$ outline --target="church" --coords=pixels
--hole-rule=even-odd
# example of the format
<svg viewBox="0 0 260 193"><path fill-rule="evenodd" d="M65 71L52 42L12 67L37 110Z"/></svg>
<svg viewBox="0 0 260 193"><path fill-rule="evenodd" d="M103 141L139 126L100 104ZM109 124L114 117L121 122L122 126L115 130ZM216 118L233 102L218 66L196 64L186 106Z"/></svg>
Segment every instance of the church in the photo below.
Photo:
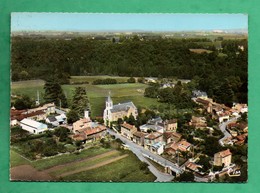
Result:
<svg viewBox="0 0 260 193"><path fill-rule="evenodd" d="M138 117L138 112L136 106L131 101L122 103L117 103L119 104L114 105L109 93L109 94L106 100L106 107L104 111L103 116L104 124L108 126L109 126L110 123L118 120L119 118L124 119L124 117L128 117L132 114L136 120L137 115Z"/></svg>

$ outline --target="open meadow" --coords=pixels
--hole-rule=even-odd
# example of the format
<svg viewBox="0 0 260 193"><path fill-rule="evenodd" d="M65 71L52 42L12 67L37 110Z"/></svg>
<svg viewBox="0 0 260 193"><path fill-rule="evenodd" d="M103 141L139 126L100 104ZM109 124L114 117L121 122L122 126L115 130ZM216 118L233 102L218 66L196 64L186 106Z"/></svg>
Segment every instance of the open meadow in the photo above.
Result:
<svg viewBox="0 0 260 193"><path fill-rule="evenodd" d="M101 85L92 85L92 82L97 79L104 79L109 76L81 76L77 77L73 76L70 81L75 83L68 85L63 85L62 87L65 95L70 103L71 98L72 98L75 87L79 86L86 88L91 107L92 116L102 116L105 105L105 100L110 90L112 99L115 104L121 102L129 101L133 101L136 106L149 108L152 106L161 104L155 99L149 98L144 97L143 94L148 85L139 83L126 83L127 77L109 77L116 79L121 84ZM34 100L36 99L37 91L38 90L40 94L40 100L43 101L44 89L44 80L29 80L25 81L13 82L11 86L11 91L12 95L20 95L25 94L29 96ZM77 82L90 82L87 84L74 84Z"/></svg>

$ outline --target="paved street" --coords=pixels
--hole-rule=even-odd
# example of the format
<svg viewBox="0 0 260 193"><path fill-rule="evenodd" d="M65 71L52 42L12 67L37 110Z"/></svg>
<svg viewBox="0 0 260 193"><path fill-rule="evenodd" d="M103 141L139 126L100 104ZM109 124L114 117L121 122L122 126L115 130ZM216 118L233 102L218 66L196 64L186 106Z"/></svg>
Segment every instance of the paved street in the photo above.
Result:
<svg viewBox="0 0 260 193"><path fill-rule="evenodd" d="M231 135L226 129L226 128L228 124L237 120L237 117L233 117L235 118L232 118L229 120L220 124L219 127L222 132L224 135L224 137L219 140L220 145L224 146L224 145L223 141L227 138L231 137Z"/></svg>
<svg viewBox="0 0 260 193"><path fill-rule="evenodd" d="M165 165L172 167L175 171L180 173L182 171L178 166L171 162L170 162L167 160L158 155L154 154L140 146L125 138L119 134L112 130L108 129L108 131L111 135L115 135L117 139L118 138L120 139L127 145L128 145L130 150L137 155L137 156L140 160L145 162L149 164L149 168L152 173L157 177L156 181L164 182L171 181L174 177L174 176L167 174L161 172L156 169L151 163L147 161L143 154L147 155L149 157L150 155L150 157Z"/></svg>

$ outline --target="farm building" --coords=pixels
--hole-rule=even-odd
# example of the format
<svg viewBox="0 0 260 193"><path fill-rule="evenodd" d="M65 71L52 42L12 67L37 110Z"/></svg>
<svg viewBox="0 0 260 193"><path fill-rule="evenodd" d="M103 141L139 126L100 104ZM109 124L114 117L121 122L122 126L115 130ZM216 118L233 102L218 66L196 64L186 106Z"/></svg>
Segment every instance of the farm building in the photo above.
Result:
<svg viewBox="0 0 260 193"><path fill-rule="evenodd" d="M33 134L39 134L43 133L43 132L48 130L48 128L46 124L41 123L34 120L25 118L26 119L23 119L20 123L21 126L23 130L25 130Z"/></svg>

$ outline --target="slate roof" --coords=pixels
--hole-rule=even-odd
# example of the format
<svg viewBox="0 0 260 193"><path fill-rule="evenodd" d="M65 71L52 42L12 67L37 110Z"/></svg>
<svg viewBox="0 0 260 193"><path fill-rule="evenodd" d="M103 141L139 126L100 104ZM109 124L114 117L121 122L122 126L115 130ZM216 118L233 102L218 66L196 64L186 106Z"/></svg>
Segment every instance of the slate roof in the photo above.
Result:
<svg viewBox="0 0 260 193"><path fill-rule="evenodd" d="M49 117L48 118L50 122L54 122L58 120L54 117L56 116L51 116Z"/></svg>
<svg viewBox="0 0 260 193"><path fill-rule="evenodd" d="M134 102L129 101L131 102L120 103L116 105L113 105L113 109L111 109L111 111L112 113L117 112L126 111L126 112L128 111L130 107L136 108L134 104L132 103Z"/></svg>

